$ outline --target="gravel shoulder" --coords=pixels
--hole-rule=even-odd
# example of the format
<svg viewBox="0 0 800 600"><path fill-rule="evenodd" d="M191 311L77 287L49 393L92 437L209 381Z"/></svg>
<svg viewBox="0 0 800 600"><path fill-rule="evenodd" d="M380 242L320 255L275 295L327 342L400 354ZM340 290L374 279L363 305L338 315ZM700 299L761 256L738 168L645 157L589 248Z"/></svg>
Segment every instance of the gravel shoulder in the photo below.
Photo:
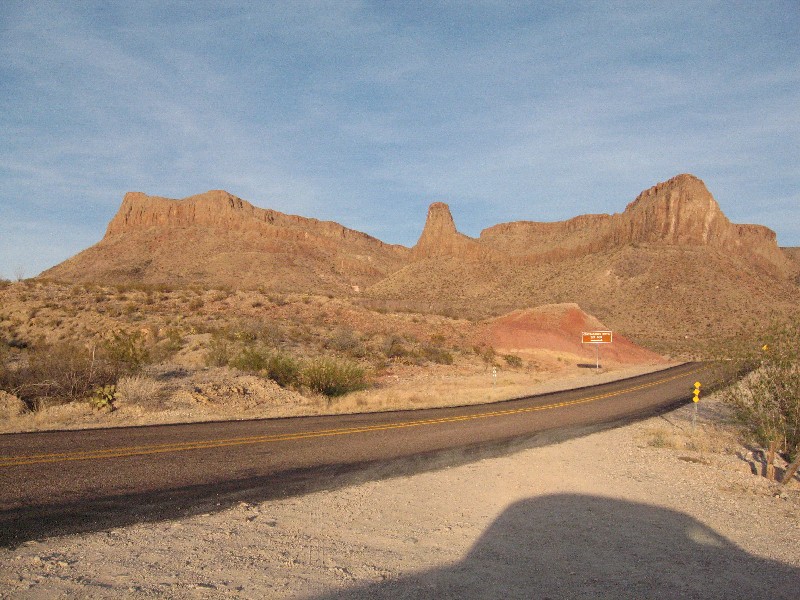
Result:
<svg viewBox="0 0 800 600"><path fill-rule="evenodd" d="M760 456L739 445L725 424L725 409L711 396L701 403L696 429L692 429L692 406L627 426L456 467L257 504L241 504L231 509L175 521L142 524L101 532L28 542L17 548L0 550L0 597L5 598L219 598L796 598L800 581L800 480L781 487L757 476Z"/></svg>

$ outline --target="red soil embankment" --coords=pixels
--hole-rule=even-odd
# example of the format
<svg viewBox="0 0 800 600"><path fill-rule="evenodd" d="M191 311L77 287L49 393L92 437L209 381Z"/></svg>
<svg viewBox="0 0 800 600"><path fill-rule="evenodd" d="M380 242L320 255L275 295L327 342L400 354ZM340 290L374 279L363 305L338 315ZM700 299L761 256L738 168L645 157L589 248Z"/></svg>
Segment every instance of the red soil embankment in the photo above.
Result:
<svg viewBox="0 0 800 600"><path fill-rule="evenodd" d="M608 329L596 318L584 312L577 304L568 303L543 306L531 309L517 310L492 320L488 325L484 338L485 342L499 351L522 353L543 350L573 354L586 360L594 359L595 349L592 344L582 344L582 332ZM650 363L664 361L663 357L637 345L618 333L614 333L612 343L602 345L600 351L603 359L625 364Z"/></svg>

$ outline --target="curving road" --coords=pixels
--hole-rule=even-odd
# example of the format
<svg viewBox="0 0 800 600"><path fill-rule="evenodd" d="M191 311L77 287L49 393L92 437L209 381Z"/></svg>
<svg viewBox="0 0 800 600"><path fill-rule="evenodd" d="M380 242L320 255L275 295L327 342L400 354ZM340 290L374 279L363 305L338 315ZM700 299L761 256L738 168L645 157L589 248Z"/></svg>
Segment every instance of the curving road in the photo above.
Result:
<svg viewBox="0 0 800 600"><path fill-rule="evenodd" d="M96 530L148 520L158 520L221 509L241 501L251 502L347 485L362 480L390 476L459 463L521 447L545 444L664 411L692 399L692 383L699 378L706 385L715 378L709 366L689 362L664 371L592 387L525 398L488 405L401 412L74 431L0 435L0 545L9 546L44 536Z"/></svg>

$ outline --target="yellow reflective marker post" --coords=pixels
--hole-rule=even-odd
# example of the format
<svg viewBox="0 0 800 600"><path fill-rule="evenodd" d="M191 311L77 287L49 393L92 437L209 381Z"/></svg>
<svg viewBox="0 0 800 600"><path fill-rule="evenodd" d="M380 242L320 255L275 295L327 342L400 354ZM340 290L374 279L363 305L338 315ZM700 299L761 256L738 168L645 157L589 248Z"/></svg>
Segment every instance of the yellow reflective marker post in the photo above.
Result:
<svg viewBox="0 0 800 600"><path fill-rule="evenodd" d="M695 428L697 412L698 412L698 407L700 392L701 384L698 380L694 384L693 394L694 412L693 411L692 425L693 429Z"/></svg>

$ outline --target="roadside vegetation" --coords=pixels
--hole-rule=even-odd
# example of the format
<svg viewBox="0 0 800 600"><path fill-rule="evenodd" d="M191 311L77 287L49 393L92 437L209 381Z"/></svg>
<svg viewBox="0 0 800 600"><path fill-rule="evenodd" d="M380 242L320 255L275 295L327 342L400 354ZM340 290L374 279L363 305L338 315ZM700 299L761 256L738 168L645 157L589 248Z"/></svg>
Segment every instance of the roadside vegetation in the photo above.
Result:
<svg viewBox="0 0 800 600"><path fill-rule="evenodd" d="M119 402L146 404L157 396L176 391L172 382L184 377L191 393L194 374L208 372L230 381L243 374L270 381L285 390L325 403L347 395L375 388L382 377L395 370L454 365L459 360L474 360L468 337L447 317L425 314L377 312L356 304L328 297L249 290L182 288L141 285L114 286L90 284L70 285L38 280L0 283L0 414L38 413L50 407L82 403L98 410L113 411Z"/></svg>
<svg viewBox="0 0 800 600"><path fill-rule="evenodd" d="M723 358L726 370L736 374L722 392L723 398L731 407L747 441L762 450L766 457L766 476L770 479L775 479L775 455L781 455L789 464L784 472L781 481L786 483L793 477L800 465L800 343L800 312L788 318L776 320L757 338L744 334L726 348Z"/></svg>

